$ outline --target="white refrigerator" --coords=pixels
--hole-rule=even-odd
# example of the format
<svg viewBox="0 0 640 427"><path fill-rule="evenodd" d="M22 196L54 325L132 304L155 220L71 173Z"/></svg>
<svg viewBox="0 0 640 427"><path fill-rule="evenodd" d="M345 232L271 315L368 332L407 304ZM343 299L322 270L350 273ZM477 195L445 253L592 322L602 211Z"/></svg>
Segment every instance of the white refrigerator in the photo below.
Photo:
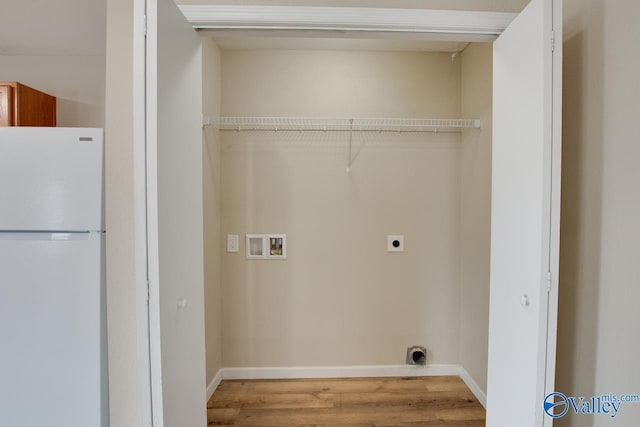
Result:
<svg viewBox="0 0 640 427"><path fill-rule="evenodd" d="M13 427L49 426L56 427L104 427L108 425L106 318L104 262L103 191L103 129L55 128L0 128L0 426Z"/></svg>

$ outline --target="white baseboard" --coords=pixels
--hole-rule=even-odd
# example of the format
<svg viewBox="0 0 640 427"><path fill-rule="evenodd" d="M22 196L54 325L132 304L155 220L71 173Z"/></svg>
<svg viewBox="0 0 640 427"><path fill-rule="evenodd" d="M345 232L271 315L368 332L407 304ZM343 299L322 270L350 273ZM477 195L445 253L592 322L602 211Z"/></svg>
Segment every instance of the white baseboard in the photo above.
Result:
<svg viewBox="0 0 640 427"><path fill-rule="evenodd" d="M355 366L333 367L278 367L256 368L223 368L223 379L285 379L308 378L344 378L367 377L392 377L415 376L441 376L452 375L459 376L460 369L459 365L433 365L421 366L399 365L383 365L379 366Z"/></svg>
<svg viewBox="0 0 640 427"><path fill-rule="evenodd" d="M459 376L464 382L474 395L483 407L486 409L486 399L487 401L486 393L482 390L471 376L461 365L459 368L460 369Z"/></svg>
<svg viewBox="0 0 640 427"><path fill-rule="evenodd" d="M207 387L206 394L206 400L209 401L209 400L218 387L223 378L223 369L225 368L220 368L217 373Z"/></svg>
<svg viewBox="0 0 640 427"><path fill-rule="evenodd" d="M378 366L354 366L332 367L241 367L221 368L207 387L207 402L222 380L288 379L341 378L381 377L441 376L459 376L482 405L486 408L486 394L478 385L467 371L461 365L433 365L421 366L399 365L382 365Z"/></svg>

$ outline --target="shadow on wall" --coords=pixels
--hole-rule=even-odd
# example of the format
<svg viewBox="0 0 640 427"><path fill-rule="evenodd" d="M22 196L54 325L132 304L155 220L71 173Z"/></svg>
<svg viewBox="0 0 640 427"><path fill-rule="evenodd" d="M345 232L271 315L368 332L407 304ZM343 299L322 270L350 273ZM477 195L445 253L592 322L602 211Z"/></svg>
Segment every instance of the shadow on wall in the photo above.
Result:
<svg viewBox="0 0 640 427"><path fill-rule="evenodd" d="M591 22L588 33L582 30L564 42L562 186L559 305L556 390L571 396L591 396L599 392L595 390L598 313L600 278L603 127L602 86L603 77L602 60L603 56L602 17L598 22ZM555 422L558 427L575 426L586 427L594 425L595 418L570 413Z"/></svg>

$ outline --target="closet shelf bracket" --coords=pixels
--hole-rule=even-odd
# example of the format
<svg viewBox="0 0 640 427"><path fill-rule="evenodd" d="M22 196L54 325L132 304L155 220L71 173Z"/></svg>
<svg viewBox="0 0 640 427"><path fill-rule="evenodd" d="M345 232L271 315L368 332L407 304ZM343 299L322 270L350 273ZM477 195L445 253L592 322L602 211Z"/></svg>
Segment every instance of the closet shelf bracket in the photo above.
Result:
<svg viewBox="0 0 640 427"><path fill-rule="evenodd" d="M349 132L347 159L347 173L351 172L354 160L353 155L353 148L354 132L419 132L446 133L458 133L465 129L478 129L482 126L479 119L430 119L408 118L342 118L320 117L217 117L211 122L217 129L223 131L229 130L236 131L307 131L326 132L330 131L343 132Z"/></svg>

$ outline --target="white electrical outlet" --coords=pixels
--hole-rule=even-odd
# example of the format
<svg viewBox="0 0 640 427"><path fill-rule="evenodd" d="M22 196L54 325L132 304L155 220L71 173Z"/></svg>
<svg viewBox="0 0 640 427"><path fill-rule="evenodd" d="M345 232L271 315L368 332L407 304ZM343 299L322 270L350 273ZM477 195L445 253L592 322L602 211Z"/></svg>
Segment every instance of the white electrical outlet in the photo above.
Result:
<svg viewBox="0 0 640 427"><path fill-rule="evenodd" d="M388 252L404 252L404 236L402 235L388 235L388 244L387 248Z"/></svg>
<svg viewBox="0 0 640 427"><path fill-rule="evenodd" d="M235 253L239 252L239 236L237 235L228 235L227 238L227 252L231 253Z"/></svg>

